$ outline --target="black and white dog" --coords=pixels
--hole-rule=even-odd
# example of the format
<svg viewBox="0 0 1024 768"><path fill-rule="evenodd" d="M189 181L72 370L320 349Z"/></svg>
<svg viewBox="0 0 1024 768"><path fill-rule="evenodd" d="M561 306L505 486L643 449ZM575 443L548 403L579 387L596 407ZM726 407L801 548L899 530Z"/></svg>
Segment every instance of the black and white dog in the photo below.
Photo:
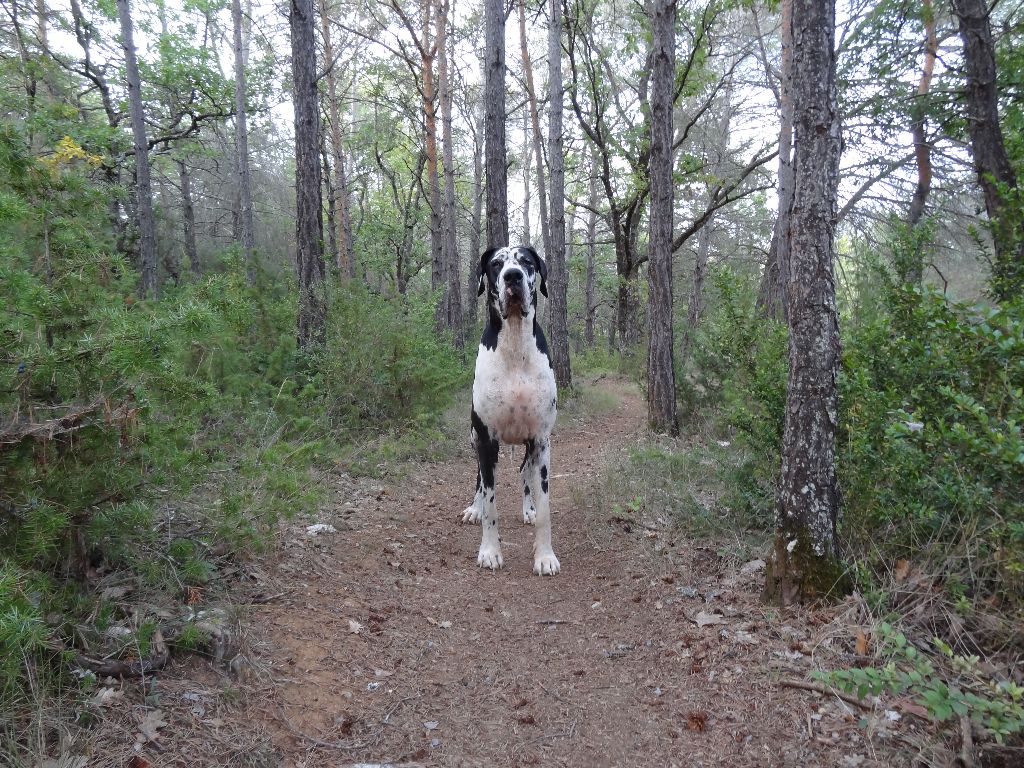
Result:
<svg viewBox="0 0 1024 768"><path fill-rule="evenodd" d="M481 522L483 530L477 565L494 570L503 565L495 499L495 477L500 443L524 445L526 451L521 470L524 522L534 524L533 569L537 575L555 575L561 568L552 548L549 497L550 434L556 421L557 389L546 340L536 318L538 290L547 297L546 263L531 247L508 247L486 251L481 258L478 295L487 292L488 317L477 356L472 404L472 441L479 459L475 500L463 513L463 522Z"/></svg>

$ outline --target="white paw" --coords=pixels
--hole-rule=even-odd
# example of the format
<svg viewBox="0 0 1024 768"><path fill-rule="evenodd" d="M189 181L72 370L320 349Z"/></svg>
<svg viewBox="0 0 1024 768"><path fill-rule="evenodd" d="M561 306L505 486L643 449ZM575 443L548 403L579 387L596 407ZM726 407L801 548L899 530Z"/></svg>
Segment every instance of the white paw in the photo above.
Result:
<svg viewBox="0 0 1024 768"><path fill-rule="evenodd" d="M536 510L534 506L530 505L524 505L523 510L523 520L525 524L531 525L535 523L536 517Z"/></svg>
<svg viewBox="0 0 1024 768"><path fill-rule="evenodd" d="M546 554L539 555L535 557L533 570L536 575L554 575L560 572L560 564L557 558L553 552L549 552Z"/></svg>
<svg viewBox="0 0 1024 768"><path fill-rule="evenodd" d="M501 568L503 564L503 560L500 547L491 548L481 545L478 555L478 566L495 570Z"/></svg>
<svg viewBox="0 0 1024 768"><path fill-rule="evenodd" d="M466 508L463 513L462 518L463 522L472 524L480 522L482 515L480 507L474 504Z"/></svg>

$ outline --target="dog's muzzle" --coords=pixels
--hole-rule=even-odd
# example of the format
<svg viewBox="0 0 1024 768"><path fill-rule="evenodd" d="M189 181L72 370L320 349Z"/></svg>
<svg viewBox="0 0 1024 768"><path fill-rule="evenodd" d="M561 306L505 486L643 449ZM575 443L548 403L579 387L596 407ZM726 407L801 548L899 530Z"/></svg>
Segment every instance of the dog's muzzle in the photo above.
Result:
<svg viewBox="0 0 1024 768"><path fill-rule="evenodd" d="M527 312L527 289L524 272L517 269L510 269L502 277L502 288L500 298L503 316L507 317L512 310L517 310L519 314L525 316Z"/></svg>

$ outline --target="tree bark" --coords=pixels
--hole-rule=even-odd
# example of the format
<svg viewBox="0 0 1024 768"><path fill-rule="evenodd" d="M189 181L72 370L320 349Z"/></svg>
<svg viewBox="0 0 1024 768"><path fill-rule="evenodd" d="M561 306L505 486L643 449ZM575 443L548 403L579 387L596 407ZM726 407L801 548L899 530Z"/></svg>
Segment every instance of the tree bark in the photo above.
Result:
<svg viewBox="0 0 1024 768"><path fill-rule="evenodd" d="M469 239L470 264L475 266L481 254L480 244L483 213L483 198L484 164L483 121L482 112L478 112L473 127L474 150L473 159L473 192ZM466 300L466 330L476 329L479 299L478 294L478 279L477 270L471 266L467 271L468 281Z"/></svg>
<svg viewBox="0 0 1024 768"><path fill-rule="evenodd" d="M452 12L451 2L445 0L438 9L436 37L437 41L438 71L442 125L442 160L445 183L443 217L443 259L448 280L446 292L448 301L447 324L453 335L453 341L457 349L463 349L465 339L461 295L461 278L460 261L457 246L456 217L456 177L452 130L452 88L448 68L447 32L449 16Z"/></svg>
<svg viewBox="0 0 1024 768"><path fill-rule="evenodd" d="M786 316L786 293L785 286L790 247L788 217L792 205L793 185L792 148L793 112L792 94L793 60L793 32L792 28L793 0L781 0L781 72L779 92L780 125L778 163L778 213L774 226L767 259L756 305L763 316L783 320Z"/></svg>
<svg viewBox="0 0 1024 768"><path fill-rule="evenodd" d="M348 205L348 195L344 155L341 138L342 133L337 84L337 64L331 34L329 0L321 0L320 5L321 28L324 41L330 139L334 178L332 202L335 210L336 267L340 276L350 279L355 278L354 250L350 235L350 215Z"/></svg>
<svg viewBox="0 0 1024 768"><path fill-rule="evenodd" d="M290 16L296 155L296 264L299 292L297 326L297 343L301 350L323 345L326 339L326 308L324 291L325 269L321 238L322 227L321 168L319 160L320 142L320 126L315 53L315 20L312 0L290 0Z"/></svg>
<svg viewBox="0 0 1024 768"><path fill-rule="evenodd" d="M239 220L242 251L248 283L254 284L256 275L254 229L251 177L249 161L246 97L246 86L245 59L243 43L243 32L241 0L232 0L235 102L235 132L239 194Z"/></svg>
<svg viewBox="0 0 1024 768"><path fill-rule="evenodd" d="M564 91L561 65L562 9L560 1L553 0L549 3L550 17L548 40L549 89L548 149L551 179L550 224L546 255L549 267L551 356L557 385L565 390L572 384L568 334L567 303L568 278L566 260L563 124L563 105ZM542 228L545 204L543 193L542 163L538 152L538 187L541 194ZM539 132L539 124L535 122L535 130Z"/></svg>
<svg viewBox="0 0 1024 768"><path fill-rule="evenodd" d="M549 254L552 247L550 222L548 213L547 192L544 177L542 138L532 64L527 43L525 13L525 0L519 0L518 9L521 50L530 119L539 205L539 214L544 254ZM525 164L527 176L529 173L529 163L528 158ZM559 6L559 30L561 27L561 10ZM558 54L560 59L561 47L559 34ZM553 6L559 0L551 0ZM549 42L549 56L551 52L551 47ZM549 59L549 71L552 64Z"/></svg>
<svg viewBox="0 0 1024 768"><path fill-rule="evenodd" d="M648 423L655 432L674 434L678 432L676 412L673 318L673 278L672 261L673 215L672 147L673 141L673 89L675 77L675 34L676 0L653 0L650 4L653 62L650 99L651 121L651 143L649 167L649 179L651 191L648 278L649 287L648 308L649 339L647 372L648 386Z"/></svg>
<svg viewBox="0 0 1024 768"><path fill-rule="evenodd" d="M937 41L935 29L935 18L931 0L922 0L922 12L925 35L925 57L917 93L911 108L911 127L917 171L917 182L908 213L908 224L912 233L923 216L930 191L932 178L931 147L927 140L926 129L926 100L929 93L937 54ZM898 265L903 280L910 285L920 285L923 277L923 253L919 244L911 237L910 250L906 258L910 262Z"/></svg>
<svg viewBox="0 0 1024 768"><path fill-rule="evenodd" d="M1016 175L1008 157L999 121L995 54L986 0L953 0L952 6L959 23L959 30L963 45L968 123L975 169L983 191L987 214L991 224L995 251L992 280L993 293L1001 301L1007 301L1024 291L1024 236L1015 228L1013 216L1000 188L1004 187L1007 192L1015 191L1017 184Z"/></svg>
<svg viewBox="0 0 1024 768"><path fill-rule="evenodd" d="M589 184L587 223L587 252L585 286L585 315L584 338L585 344L588 348L593 346L595 342L594 334L595 308L596 235L598 194L597 177L595 172L596 158L596 151L591 143L590 153L591 159L591 174Z"/></svg>
<svg viewBox="0 0 1024 768"><path fill-rule="evenodd" d="M179 175L182 204L182 218L185 253L189 262L189 270L196 275L201 275L203 271L202 265L199 259L196 237L194 206L191 193L191 180L187 165L184 160L177 160Z"/></svg>
<svg viewBox="0 0 1024 768"><path fill-rule="evenodd" d="M776 500L776 527L774 555L766 574L766 597L782 604L818 599L843 587L842 569L838 562L836 530L840 498L836 472L837 382L840 346L833 266L834 233L841 140L837 104L834 42L836 0L793 0L792 27L793 52L794 190L789 216L790 252L788 279L789 370L782 449L781 475Z"/></svg>
<svg viewBox="0 0 1024 768"><path fill-rule="evenodd" d="M508 226L505 103L505 53L504 36L505 20L503 0L484 0L485 34L484 59L485 91L485 103L486 233L487 249L508 246Z"/></svg>
<svg viewBox="0 0 1024 768"><path fill-rule="evenodd" d="M126 65L126 72L136 167L136 212L139 235L139 248L140 292L143 297L157 298L159 294L155 228L144 110L141 92L141 83L133 37L133 27L128 0L117 0L117 5Z"/></svg>
<svg viewBox="0 0 1024 768"><path fill-rule="evenodd" d="M532 140L530 134L529 118L528 111L524 108L523 115L523 135L524 139L523 152L523 165L522 169L523 177L523 226L522 243L533 246L530 210L532 202L531 197L531 152Z"/></svg>

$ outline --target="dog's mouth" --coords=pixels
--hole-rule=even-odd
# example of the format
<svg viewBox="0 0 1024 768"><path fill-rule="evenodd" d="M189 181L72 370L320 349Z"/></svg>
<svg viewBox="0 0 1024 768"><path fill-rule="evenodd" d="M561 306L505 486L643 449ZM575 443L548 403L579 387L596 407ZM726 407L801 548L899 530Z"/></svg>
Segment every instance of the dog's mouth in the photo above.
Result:
<svg viewBox="0 0 1024 768"><path fill-rule="evenodd" d="M524 291L520 288L513 286L507 286L502 297L502 302L504 311L503 314L506 318L515 310L520 316L525 316L527 311Z"/></svg>

